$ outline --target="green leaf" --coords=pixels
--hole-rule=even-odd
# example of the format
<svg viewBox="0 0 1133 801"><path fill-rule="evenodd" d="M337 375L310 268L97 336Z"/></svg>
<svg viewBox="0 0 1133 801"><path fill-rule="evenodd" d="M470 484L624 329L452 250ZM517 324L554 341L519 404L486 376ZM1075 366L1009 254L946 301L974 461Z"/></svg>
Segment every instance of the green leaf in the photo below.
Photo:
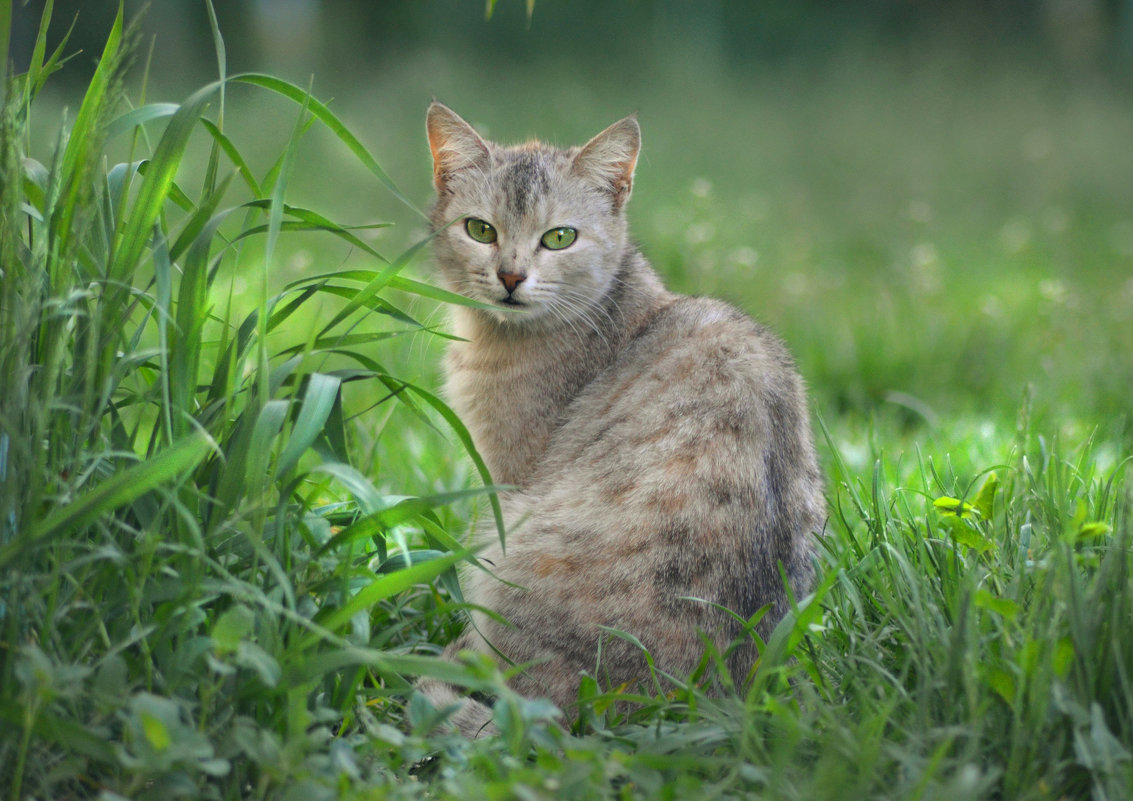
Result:
<svg viewBox="0 0 1133 801"><path fill-rule="evenodd" d="M115 475L63 506L57 508L41 520L31 525L24 536L0 548L0 567L4 567L24 547L40 540L53 537L74 536L83 528L103 515L109 514L133 501L149 491L187 475L215 445L207 435L199 432L185 438L157 454Z"/></svg>
<svg viewBox="0 0 1133 801"><path fill-rule="evenodd" d="M285 475L295 466L302 455L315 441L322 432L335 403L342 382L338 378L319 373L312 373L309 378L300 409L289 439L277 464L276 471L278 475Z"/></svg>
<svg viewBox="0 0 1133 801"><path fill-rule="evenodd" d="M467 498L498 491L498 487L485 487L438 494L430 496L400 499L391 505L373 512L359 519L327 541L319 550L319 554L362 538L368 538L381 534L396 526L421 515L425 512L439 506L444 506Z"/></svg>
<svg viewBox="0 0 1133 801"><path fill-rule="evenodd" d="M238 644L235 655L234 660L238 666L254 671L265 686L274 687L278 685L282 675L282 670L276 659L269 654L261 646L249 641L243 641Z"/></svg>
<svg viewBox="0 0 1133 801"><path fill-rule="evenodd" d="M429 582L452 566L466 558L468 552L460 552L447 555L376 579L359 591L339 608L325 611L316 616L316 622L328 631L337 631L348 623L353 615L359 611L367 609L379 602L404 591L415 585ZM313 634L308 636L306 643L311 644L318 636Z"/></svg>
<svg viewBox="0 0 1133 801"><path fill-rule="evenodd" d="M217 652L222 654L235 652L242 641L251 635L254 629L255 618L253 612L244 605L236 605L223 613L214 626L211 635Z"/></svg>
<svg viewBox="0 0 1133 801"><path fill-rule="evenodd" d="M330 475L348 489L363 510L368 513L383 509L387 506L386 497L380 494L373 486L369 479L350 465L334 462L326 462L312 468L312 473L324 473Z"/></svg>
<svg viewBox="0 0 1133 801"><path fill-rule="evenodd" d="M499 311L501 307L479 301L403 276L398 275L389 280L390 288L414 294L445 303L486 310ZM524 313L519 310L502 309L506 312L519 314Z"/></svg>
<svg viewBox="0 0 1133 801"><path fill-rule="evenodd" d="M423 400L442 416L456 434L473 462L486 487L493 486L490 472L475 446L470 433L455 412L437 396L417 386L406 383L406 387ZM501 546L506 547L506 529L500 504L496 492L492 492L489 497Z"/></svg>
<svg viewBox="0 0 1133 801"><path fill-rule="evenodd" d="M288 401L276 399L266 403L257 418L248 447L246 472L244 476L244 482L247 487L257 491L267 484L270 463L275 441L286 419L289 407Z"/></svg>
<svg viewBox="0 0 1133 801"><path fill-rule="evenodd" d="M231 81L250 84L275 92L304 106L342 141L364 166L382 182L390 192L409 208L422 217L426 217L401 191L364 146L329 109L326 105L316 99L307 91L296 85L272 76L258 73L245 73L230 77Z"/></svg>
<svg viewBox="0 0 1133 801"><path fill-rule="evenodd" d="M942 516L948 516L963 517L969 515L976 511L976 507L970 504L948 496L943 496L934 500L933 504Z"/></svg>
<svg viewBox="0 0 1133 801"><path fill-rule="evenodd" d="M11 0L6 0L0 8L0 102L7 102L8 73L7 75L11 26ZM47 0L50 7L51 0ZM38 40L35 47L39 46Z"/></svg>
<svg viewBox="0 0 1133 801"><path fill-rule="evenodd" d="M206 130L228 157L236 168L238 173L254 196L258 198L264 194L253 173L243 156L227 136L210 120L201 117L200 122Z"/></svg>
<svg viewBox="0 0 1133 801"><path fill-rule="evenodd" d="M1014 706L1017 699L1017 680L1013 674L999 667L992 667L987 670L986 677L989 687L1009 705Z"/></svg>
<svg viewBox="0 0 1133 801"><path fill-rule="evenodd" d="M391 227L392 223L376 223L364 225L348 226L342 225L310 209L284 204L282 212L306 225L294 225L290 230L319 230L333 233L355 247L385 263L390 262L384 256L362 240L349 232L356 230L378 230ZM249 208L270 208L271 201L264 199L257 199L244 204ZM253 228L241 233L239 237L262 232L263 228ZM303 283L309 279L303 279L288 286L294 286Z"/></svg>
<svg viewBox="0 0 1133 801"><path fill-rule="evenodd" d="M111 121L107 128L107 138L112 139L149 121L172 116L180 107L173 103L155 103L134 108Z"/></svg>
<svg viewBox="0 0 1133 801"><path fill-rule="evenodd" d="M961 517L954 514L943 514L940 522L948 531L954 542L964 547L969 548L981 554L993 551L996 547L994 542L989 539L970 522L970 518Z"/></svg>
<svg viewBox="0 0 1133 801"><path fill-rule="evenodd" d="M197 119L211 98L220 87L220 83L212 83L193 93L172 116L160 140L147 170L136 200L125 220L120 240L115 248L109 270L110 279L126 282L141 258L155 222L169 193Z"/></svg>
<svg viewBox="0 0 1133 801"><path fill-rule="evenodd" d="M100 123L109 102L115 76L120 68L123 20L121 4L97 66L86 91L64 149L61 167L58 172L67 183L61 203L52 210L53 230L62 237L69 237L73 229L74 216L78 210L79 202L86 190L87 167L95 157L93 155L101 140ZM45 32L47 21L46 16L40 32Z"/></svg>
<svg viewBox="0 0 1133 801"><path fill-rule="evenodd" d="M336 325L351 315L354 311L367 305L389 282L399 272L431 241L432 235L415 244L403 253L392 263L378 274L364 287L354 293L347 305L336 314L320 331L318 335L323 336ZM416 325L420 325L406 315L403 318Z"/></svg>
<svg viewBox="0 0 1133 801"><path fill-rule="evenodd" d="M973 505L975 509L983 519L989 520L993 517L994 511L994 502L1000 486L1000 482L996 473L992 472L987 477L977 494L974 500Z"/></svg>
<svg viewBox="0 0 1133 801"><path fill-rule="evenodd" d="M374 649L355 647L339 649L308 654L295 659L284 671L284 680L289 684L301 684L342 669L362 665L373 667L387 677L398 677L403 675L426 676L473 689L489 689L494 686L489 679L483 678L467 667L445 659L419 655L390 653Z"/></svg>
<svg viewBox="0 0 1133 801"><path fill-rule="evenodd" d="M988 610L1010 621L1016 620L1021 610L1020 605L1011 599L994 595L983 588L976 592L974 600L977 607Z"/></svg>
<svg viewBox="0 0 1133 801"><path fill-rule="evenodd" d="M140 720L146 740L155 751L162 752L170 747L172 740L168 729L160 718L148 711L142 710L139 715Z"/></svg>
<svg viewBox="0 0 1133 801"><path fill-rule="evenodd" d="M1112 530L1111 525L1098 521L1093 522L1083 522L1080 526L1077 535L1078 541L1096 539L1100 539L1108 535Z"/></svg>

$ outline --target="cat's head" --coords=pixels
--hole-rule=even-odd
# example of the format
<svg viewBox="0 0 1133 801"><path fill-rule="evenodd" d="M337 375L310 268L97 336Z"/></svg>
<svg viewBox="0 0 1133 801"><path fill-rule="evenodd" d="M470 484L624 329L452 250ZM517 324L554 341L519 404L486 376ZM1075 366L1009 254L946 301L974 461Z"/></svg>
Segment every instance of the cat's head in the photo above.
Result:
<svg viewBox="0 0 1133 801"><path fill-rule="evenodd" d="M434 102L427 114L428 138L434 161L434 177L437 199L430 218L439 231L433 247L445 280L452 290L500 309L485 314L509 325L576 326L601 314L599 304L610 291L627 244L624 206L630 195L640 143L640 128L632 116L617 122L580 147L563 150L536 142L508 148L482 139L471 126L444 105Z"/></svg>

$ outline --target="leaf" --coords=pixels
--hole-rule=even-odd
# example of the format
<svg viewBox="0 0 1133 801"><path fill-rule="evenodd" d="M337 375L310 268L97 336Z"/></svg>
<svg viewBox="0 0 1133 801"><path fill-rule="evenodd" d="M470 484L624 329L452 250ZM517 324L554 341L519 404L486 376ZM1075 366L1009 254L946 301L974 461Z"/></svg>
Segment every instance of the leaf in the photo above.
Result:
<svg viewBox="0 0 1133 801"><path fill-rule="evenodd" d="M996 473L992 472L988 476L979 490L973 504L974 508L984 520L989 520L993 517L994 509L994 502L1000 486L1000 482Z"/></svg>
<svg viewBox="0 0 1133 801"><path fill-rule="evenodd" d="M968 518L945 514L940 521L948 531L953 541L961 546L969 548L981 554L991 552L996 548L995 544L981 533L974 525L970 523Z"/></svg>
<svg viewBox="0 0 1133 801"><path fill-rule="evenodd" d="M168 749L172 741L168 729L162 720L148 711L143 710L138 714L146 740L155 751L162 752Z"/></svg>
<svg viewBox="0 0 1133 801"><path fill-rule="evenodd" d="M1111 525L1098 521L1093 522L1083 522L1080 526L1077 535L1077 541L1103 538L1109 534L1112 530Z"/></svg>
<svg viewBox="0 0 1133 801"><path fill-rule="evenodd" d="M215 445L206 434L196 432L157 454L113 476L64 506L59 507L29 528L25 535L0 548L0 567L4 567L22 547L42 539L58 536L72 536L100 517L130 503L142 495L160 486L188 474Z"/></svg>
<svg viewBox="0 0 1133 801"><path fill-rule="evenodd" d="M318 552L319 554L359 539L373 537L438 506L444 506L463 499L497 491L497 487L485 487L438 494L430 496L401 499L391 505L373 512L359 519L327 541Z"/></svg>
<svg viewBox="0 0 1133 801"><path fill-rule="evenodd" d="M942 496L933 501L933 506L944 516L949 516L962 517L966 515L970 515L977 510L973 505L948 496Z"/></svg>
<svg viewBox="0 0 1133 801"><path fill-rule="evenodd" d="M492 311L504 311L508 313L523 314L520 309L502 309L498 306L469 298L398 274L389 280L390 288L414 294L431 299L450 304Z"/></svg>
<svg viewBox="0 0 1133 801"><path fill-rule="evenodd" d="M309 92L298 86L269 75L254 73L245 73L230 77L229 81L251 84L277 93L305 106L309 111L337 136L368 170L378 178L402 203L422 217L426 217L402 192L363 145L329 109L326 105L312 97Z"/></svg>
<svg viewBox="0 0 1133 801"><path fill-rule="evenodd" d="M445 556L446 552L435 550L424 549L411 551L407 553L398 553L383 561L376 569L377 574L386 574L412 566L425 563Z"/></svg>
<svg viewBox="0 0 1133 801"><path fill-rule="evenodd" d="M114 119L107 127L107 138L112 139L149 121L172 116L180 107L175 103L154 103L135 108Z"/></svg>
<svg viewBox="0 0 1133 801"><path fill-rule="evenodd" d="M414 385L406 384L405 386L429 405L442 416L457 435L486 486L492 486L491 476L486 464L480 455L467 428L454 411L437 396ZM506 547L506 529L497 492L492 492L489 497L500 541L502 547Z"/></svg>
<svg viewBox="0 0 1133 801"><path fill-rule="evenodd" d="M974 601L977 607L988 610L1010 621L1014 621L1018 616L1021 609L1020 605L1011 599L996 596L984 589L976 591Z"/></svg>
<svg viewBox="0 0 1133 801"><path fill-rule="evenodd" d="M258 676L263 684L268 687L273 687L277 686L282 675L282 670L277 660L261 647L253 642L243 641L238 644L235 654L234 661L238 666L253 670Z"/></svg>
<svg viewBox="0 0 1133 801"><path fill-rule="evenodd" d="M1074 664L1077 654L1072 638L1068 636L1064 636L1055 643L1051 659L1051 665L1055 675L1064 680Z"/></svg>
<svg viewBox="0 0 1133 801"><path fill-rule="evenodd" d="M214 82L193 93L172 116L159 142L147 170L136 200L125 220L120 240L115 248L108 272L112 280L126 281L140 259L159 213L170 190L197 119L221 84Z"/></svg>
<svg viewBox="0 0 1133 801"><path fill-rule="evenodd" d="M362 509L368 513L386 508L386 496L381 495L367 478L356 469L347 464L334 462L327 462L316 466L312 469L311 473L325 473L333 477L351 493Z"/></svg>
<svg viewBox="0 0 1133 801"><path fill-rule="evenodd" d="M220 131L216 124L206 118L201 118L200 122L208 133L213 137L214 141L229 158L237 169L238 173L248 187L253 196L260 197L264 194L253 173L243 156L227 136Z"/></svg>
<svg viewBox="0 0 1133 801"><path fill-rule="evenodd" d="M393 262L379 273L364 288L352 292L350 301L319 332L320 337L324 335L335 326L376 297L377 293L386 287L391 279L395 277L432 239L434 234L416 243L404 252ZM421 326L404 314L403 318L415 325Z"/></svg>
<svg viewBox="0 0 1133 801"><path fill-rule="evenodd" d="M253 632L255 619L253 612L244 605L236 605L222 614L213 627L211 635L218 653L223 654L235 652L242 641Z"/></svg>
<svg viewBox="0 0 1133 801"><path fill-rule="evenodd" d="M429 582L452 566L466 558L467 552L458 552L447 555L376 579L359 591L339 608L326 610L316 616L316 622L329 631L336 631L346 625L354 614L360 610L366 609L415 585ZM309 635L306 641L310 645L317 635Z"/></svg>
<svg viewBox="0 0 1133 801"><path fill-rule="evenodd" d="M341 381L337 378L322 373L312 373L309 377L299 412L287 443L277 463L276 469L277 475L285 475L295 466L302 455L315 441L322 432L337 399Z"/></svg>
<svg viewBox="0 0 1133 801"><path fill-rule="evenodd" d="M257 418L248 447L246 472L242 478L246 487L259 489L264 486L268 478L268 471L275 440L283 426L289 407L287 401L278 399L267 402Z"/></svg>
<svg viewBox="0 0 1133 801"><path fill-rule="evenodd" d="M396 654L374 649L351 646L335 650L319 652L298 659L285 670L284 680L287 684L300 685L334 671L361 665L370 666L388 677L405 675L426 676L473 689L488 689L493 686L490 678L481 675L466 666L446 659L412 654Z"/></svg>

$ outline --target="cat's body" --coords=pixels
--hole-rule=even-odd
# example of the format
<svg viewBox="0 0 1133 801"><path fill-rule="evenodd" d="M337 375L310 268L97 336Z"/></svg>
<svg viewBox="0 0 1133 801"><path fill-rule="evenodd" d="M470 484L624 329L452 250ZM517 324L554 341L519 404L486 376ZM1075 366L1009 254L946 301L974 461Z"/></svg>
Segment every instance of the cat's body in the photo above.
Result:
<svg viewBox="0 0 1133 801"><path fill-rule="evenodd" d="M812 581L813 536L825 517L821 481L813 450L803 386L782 343L737 310L719 301L670 294L627 238L624 214L640 140L636 120L622 120L580 149L561 150L537 144L507 149L485 142L449 109L434 103L428 116L438 198L432 218L438 229L456 219L436 240L436 258L449 287L501 310L456 309L456 333L465 340L449 347L447 391L497 482L518 487L500 496L508 529L506 555L491 529L485 529L483 557L498 578L473 569L464 576L466 598L508 619L507 627L482 614L453 647L501 653L515 663L538 663L512 682L521 693L547 696L564 708L577 696L580 672L596 670L612 687L648 677L641 651L620 639L606 637L597 663L602 626L637 636L662 669L681 676L694 669L704 650L701 631L724 647L739 633L733 618L713 605L725 606L745 618L772 604L759 629L766 634L787 610L780 564L796 595L807 591ZM488 708L466 700L453 721L472 736L489 720ZM460 701L452 687L425 681L421 687L437 707ZM740 680L755 656L751 647L736 650L730 664Z"/></svg>

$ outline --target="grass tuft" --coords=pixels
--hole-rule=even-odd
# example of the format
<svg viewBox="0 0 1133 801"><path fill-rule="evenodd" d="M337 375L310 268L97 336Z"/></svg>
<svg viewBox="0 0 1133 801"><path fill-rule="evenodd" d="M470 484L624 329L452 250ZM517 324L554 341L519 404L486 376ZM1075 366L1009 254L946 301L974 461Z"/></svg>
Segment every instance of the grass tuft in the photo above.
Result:
<svg viewBox="0 0 1133 801"><path fill-rule="evenodd" d="M347 385L425 416L420 400L471 449L466 430L438 398L384 369L371 355L376 342L426 329L385 294L421 244L389 263L344 225L286 202L287 179L308 128L322 125L396 196L404 198L353 134L309 92L269 76L223 76L223 42L215 31L223 77L178 103L128 108L122 89L134 39L119 12L81 106L52 150L31 149L28 127L44 78L59 62L58 52L44 61L48 4L30 72L9 79L0 124L3 218L0 222L0 369L7 384L0 402L0 715L14 736L0 739L0 787L5 797L160 796L263 797L304 782L330 787L357 758L332 738L357 727L362 702L408 688L406 675L436 672L452 680L480 680L431 658L409 655L406 643L374 647L370 609L452 570L467 554L439 525L433 508L454 498L390 496L351 464L352 435L342 411ZM223 133L227 85L243 83L271 93L296 108L295 132L266 174L254 175L236 143ZM267 289L278 241L294 232L313 232L348 241L379 266L362 287L318 275L272 297ZM394 529L413 524L437 527L437 558L388 562L386 541ZM317 334L287 341L289 319L321 303L339 307ZM204 182L195 194L183 183L191 141L203 138L211 147ZM222 281L234 268L261 276L260 301L244 302ZM143 156L112 164L106 142L128 137ZM400 280L400 290L435 295L437 290Z"/></svg>

